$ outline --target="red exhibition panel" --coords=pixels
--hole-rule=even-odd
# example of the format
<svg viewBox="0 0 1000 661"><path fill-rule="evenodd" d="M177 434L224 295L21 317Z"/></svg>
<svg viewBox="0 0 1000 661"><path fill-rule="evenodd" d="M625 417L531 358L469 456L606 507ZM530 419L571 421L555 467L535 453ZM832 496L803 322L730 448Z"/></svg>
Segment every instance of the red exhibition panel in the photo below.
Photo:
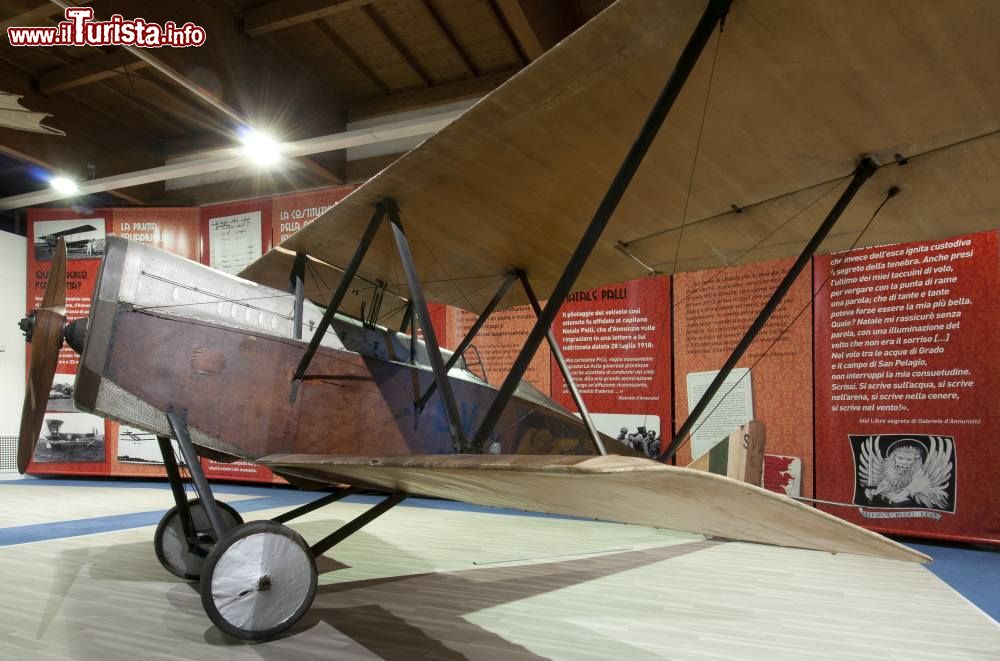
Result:
<svg viewBox="0 0 1000 661"><path fill-rule="evenodd" d="M493 386L499 387L508 373L536 318L531 306L518 306L495 312L482 327L464 357L470 370L479 376L485 376ZM476 314L451 306L442 306L445 311L445 323L446 333L442 341L445 347L453 348L458 345L478 318ZM531 362L525 375L526 380L546 394L550 392L549 373L549 348L544 342Z"/></svg>
<svg viewBox="0 0 1000 661"><path fill-rule="evenodd" d="M678 452L678 465L685 465L751 418L762 421L766 429L764 486L789 495L812 496L813 433L812 426L812 332L810 316L811 294L810 273L801 274L702 416L690 439ZM678 274L674 277L675 420L678 427L766 303L794 260L782 259L741 266Z"/></svg>
<svg viewBox="0 0 1000 661"><path fill-rule="evenodd" d="M152 246L194 261L200 261L200 211L194 207L137 207L118 207L110 210L111 220L110 233L128 240Z"/></svg>
<svg viewBox="0 0 1000 661"><path fill-rule="evenodd" d="M313 221L355 189L354 185L347 185L336 187L279 196L272 198L272 245L278 245L300 229Z"/></svg>
<svg viewBox="0 0 1000 661"><path fill-rule="evenodd" d="M247 462L240 461L229 463L224 463L202 458L201 462L206 475L210 479L219 479L260 483L286 483L283 478L276 476L267 468Z"/></svg>
<svg viewBox="0 0 1000 661"><path fill-rule="evenodd" d="M875 247L815 259L815 281L820 288L815 303L817 496L822 499L847 503L852 507L826 507L833 514L881 532L972 541L1000 542L1000 517L995 503L1000 492L1000 447L995 441L1000 393L997 329L1000 279L997 232L986 232L948 240Z"/></svg>
<svg viewBox="0 0 1000 661"><path fill-rule="evenodd" d="M28 313L41 304L51 268L55 239L60 236L67 242L66 317L70 320L88 316L108 230L108 214L101 210L82 212L70 209L28 208L28 288L26 306ZM76 353L65 344L60 352L54 383L47 402L45 419L36 452L27 472L34 474L72 474L105 475L109 472L107 445L107 424L103 418L77 411L72 404L72 390L79 360ZM28 350L29 362L31 347L29 343Z"/></svg>
<svg viewBox="0 0 1000 661"><path fill-rule="evenodd" d="M670 395L671 355L670 278L665 276L644 278L570 294L552 326L570 371L599 430L640 451L656 453L662 434L666 433L668 443L672 424L672 404ZM554 359L550 367L552 398L575 413L576 408Z"/></svg>

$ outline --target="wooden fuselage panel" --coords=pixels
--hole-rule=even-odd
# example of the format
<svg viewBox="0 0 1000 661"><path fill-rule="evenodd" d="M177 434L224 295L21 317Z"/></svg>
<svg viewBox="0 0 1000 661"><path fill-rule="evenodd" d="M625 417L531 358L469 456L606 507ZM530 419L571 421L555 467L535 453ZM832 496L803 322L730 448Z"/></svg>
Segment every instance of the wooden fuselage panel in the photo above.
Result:
<svg viewBox="0 0 1000 661"><path fill-rule="evenodd" d="M159 410L186 410L190 427L241 451L241 458L252 459L274 453L368 454L377 455L440 454L455 453L440 395L435 393L421 413L415 413L414 402L433 381L433 374L426 368L359 355L353 352L320 347L294 402L290 400L292 374L306 347L302 342L166 315L118 309L103 377ZM568 414L516 397L500 420L490 452L508 454L594 454L594 450L581 423ZM450 378L467 438L472 436L496 392L491 386L462 378Z"/></svg>

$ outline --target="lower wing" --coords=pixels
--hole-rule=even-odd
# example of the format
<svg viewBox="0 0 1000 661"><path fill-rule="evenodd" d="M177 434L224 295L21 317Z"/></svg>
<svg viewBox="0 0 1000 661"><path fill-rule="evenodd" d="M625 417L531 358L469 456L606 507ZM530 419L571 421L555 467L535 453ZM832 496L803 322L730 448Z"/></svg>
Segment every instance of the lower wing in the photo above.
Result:
<svg viewBox="0 0 1000 661"><path fill-rule="evenodd" d="M927 563L931 558L893 541L787 497L741 482L701 471L664 465L647 459L611 455L599 457L514 455L424 455L387 457L293 454L267 456L258 461L279 473L327 483L344 483L423 496L446 498L481 505L574 516L678 530L743 541Z"/></svg>

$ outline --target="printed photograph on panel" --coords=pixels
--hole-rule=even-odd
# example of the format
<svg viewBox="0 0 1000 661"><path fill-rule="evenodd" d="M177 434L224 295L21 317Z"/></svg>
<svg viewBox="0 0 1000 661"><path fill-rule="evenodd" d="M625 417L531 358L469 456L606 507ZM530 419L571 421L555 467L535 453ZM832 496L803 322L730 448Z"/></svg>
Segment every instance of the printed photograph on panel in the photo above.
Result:
<svg viewBox="0 0 1000 661"><path fill-rule="evenodd" d="M148 464L163 465L163 458L160 451L159 443L155 434L123 424L119 426L118 439L117 462L122 463ZM182 456L175 440L171 439L171 444L176 462L180 465L184 463Z"/></svg>
<svg viewBox="0 0 1000 661"><path fill-rule="evenodd" d="M75 375L71 374L55 374L52 386L49 393L46 408L46 412L76 412L73 402Z"/></svg>
<svg viewBox="0 0 1000 661"><path fill-rule="evenodd" d="M105 424L103 419L97 416L79 412L46 414L41 434L33 458L33 462L71 462L75 463L100 462L105 461Z"/></svg>
<svg viewBox="0 0 1000 661"><path fill-rule="evenodd" d="M51 261L59 238L65 239L68 259L94 259L104 256L106 237L104 219L81 219L38 221L33 224L34 240L34 256L36 261Z"/></svg>
<svg viewBox="0 0 1000 661"><path fill-rule="evenodd" d="M649 457L655 457L659 455L661 441L660 416L637 414L592 413L592 418L599 431L615 439L620 443Z"/></svg>

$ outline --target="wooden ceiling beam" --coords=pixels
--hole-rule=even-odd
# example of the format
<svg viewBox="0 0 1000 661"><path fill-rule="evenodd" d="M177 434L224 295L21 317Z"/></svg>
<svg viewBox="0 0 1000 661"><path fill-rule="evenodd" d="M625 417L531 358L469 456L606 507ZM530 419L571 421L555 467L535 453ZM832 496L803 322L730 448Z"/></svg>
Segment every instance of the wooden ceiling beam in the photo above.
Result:
<svg viewBox="0 0 1000 661"><path fill-rule="evenodd" d="M572 32L584 22L578 6L575 0L547 0L541 3L534 0L488 0L509 38L513 39L518 52L528 61L532 61Z"/></svg>
<svg viewBox="0 0 1000 661"><path fill-rule="evenodd" d="M289 140L343 130L343 122L338 122L342 104L333 90L293 60L258 41L250 40L238 27L233 13L221 5L207 2L186 3L182 15L168 3L155 3L142 0L94 0L97 18L105 20L114 12L127 16L141 16L148 21L159 23L182 18L204 27L208 36L206 42L198 48L127 49L184 88L198 103L230 117L223 119L235 129L237 123L291 134ZM289 116L290 108L296 108L294 123Z"/></svg>
<svg viewBox="0 0 1000 661"><path fill-rule="evenodd" d="M390 43L400 56L421 80L426 87L434 86L434 80L423 66L376 9L372 6L366 4L362 9L383 35Z"/></svg>
<svg viewBox="0 0 1000 661"><path fill-rule="evenodd" d="M314 23L315 26L337 50L353 64L382 94L386 95L390 94L390 89L386 84L343 39L339 37L330 25L321 19Z"/></svg>
<svg viewBox="0 0 1000 661"><path fill-rule="evenodd" d="M64 131L66 136L55 136L54 144L74 143L78 140L85 144L76 145L80 155L89 158L102 152L101 145L104 137L112 137L117 147L132 152L140 150L148 155L155 150L155 137L125 123L119 123L113 132L107 131L108 117L105 111L86 100L63 97L50 97L42 95L34 89L34 81L29 74L13 66L5 59L0 64L0 78L3 82L4 90L22 96L21 104L32 111L48 113L52 116L45 120L45 124ZM11 129L2 129L3 140L19 142L21 136L45 137L46 134L28 133ZM130 164L142 160L147 163L150 159L128 158Z"/></svg>
<svg viewBox="0 0 1000 661"><path fill-rule="evenodd" d="M523 48L520 42L516 37L513 29L504 13L500 8L497 0L487 0L492 15L509 45L516 55L521 66L527 65L530 61L530 59Z"/></svg>
<svg viewBox="0 0 1000 661"><path fill-rule="evenodd" d="M7 27L22 26L33 26L46 24L47 20L57 16L63 16L63 9L54 3L48 2L41 4L42 0L38 0L39 6L29 10L21 12L15 15L0 21L0 32L6 33ZM77 5L77 6L90 4L90 0L68 0L68 4Z"/></svg>
<svg viewBox="0 0 1000 661"><path fill-rule="evenodd" d="M143 113L156 120L160 125L165 124L170 126L176 131L184 132L190 129L177 121L177 118L164 111L160 105L149 103L147 99L140 95L128 95L102 79L95 82L106 93L134 107ZM90 60L72 61L54 49L45 49L49 55L61 61L64 65L63 69L69 69L84 64ZM73 86L65 90L79 102L87 104L94 109L93 104L78 96L78 86ZM133 129L147 134L150 129L146 126L137 127L134 125ZM141 61L132 59L133 63ZM104 57L98 54L97 58ZM130 68L130 72L136 70ZM94 108L100 112L100 108ZM45 90L40 90L44 94Z"/></svg>
<svg viewBox="0 0 1000 661"><path fill-rule="evenodd" d="M252 176L167 191L160 197L152 200L153 204L166 206L181 205L204 205L251 199L327 187L332 183L309 172L296 171L279 173L261 172Z"/></svg>
<svg viewBox="0 0 1000 661"><path fill-rule="evenodd" d="M432 18L435 24L461 60L469 73L474 77L478 77L481 74L477 67L468 54L458 41L454 33L442 15L434 0L422 0L422 4Z"/></svg>
<svg viewBox="0 0 1000 661"><path fill-rule="evenodd" d="M66 132L66 136L31 133L9 129L0 130L0 151L14 158L40 167L52 173L61 173L82 178L88 175L88 166L93 165L96 176L149 167L157 164L159 150L154 143L131 131L108 131L107 115L78 100L65 97L46 97L34 90L30 75L2 60L0 64L0 78L4 83L5 90L22 96L22 104L33 111L50 113L47 124ZM130 203L143 204L144 200L118 190L113 189L110 193Z"/></svg>
<svg viewBox="0 0 1000 661"><path fill-rule="evenodd" d="M255 37L272 32L360 8L369 4L375 0L275 0L274 2L242 12L243 31L250 36Z"/></svg>
<svg viewBox="0 0 1000 661"><path fill-rule="evenodd" d="M222 134L233 131L231 127L213 113L207 113L205 105L201 104L188 92L171 81L160 77L151 69L141 77L141 83L147 83L155 88L159 94L163 95L170 99L170 103L157 107L186 122L190 132L190 126L195 126L202 130L207 130ZM150 102L149 98L141 97L140 103L149 106ZM121 93L128 98L134 98L129 95Z"/></svg>
<svg viewBox="0 0 1000 661"><path fill-rule="evenodd" d="M62 92L148 67L149 63L137 59L126 50L117 50L112 52L97 55L78 62L66 65L44 73L38 79L39 92L47 95Z"/></svg>
<svg viewBox="0 0 1000 661"><path fill-rule="evenodd" d="M362 100L351 105L348 112L349 122L404 111L415 110L451 102L481 97L487 94L507 80L520 69L515 68L486 74L476 77L416 90Z"/></svg>

